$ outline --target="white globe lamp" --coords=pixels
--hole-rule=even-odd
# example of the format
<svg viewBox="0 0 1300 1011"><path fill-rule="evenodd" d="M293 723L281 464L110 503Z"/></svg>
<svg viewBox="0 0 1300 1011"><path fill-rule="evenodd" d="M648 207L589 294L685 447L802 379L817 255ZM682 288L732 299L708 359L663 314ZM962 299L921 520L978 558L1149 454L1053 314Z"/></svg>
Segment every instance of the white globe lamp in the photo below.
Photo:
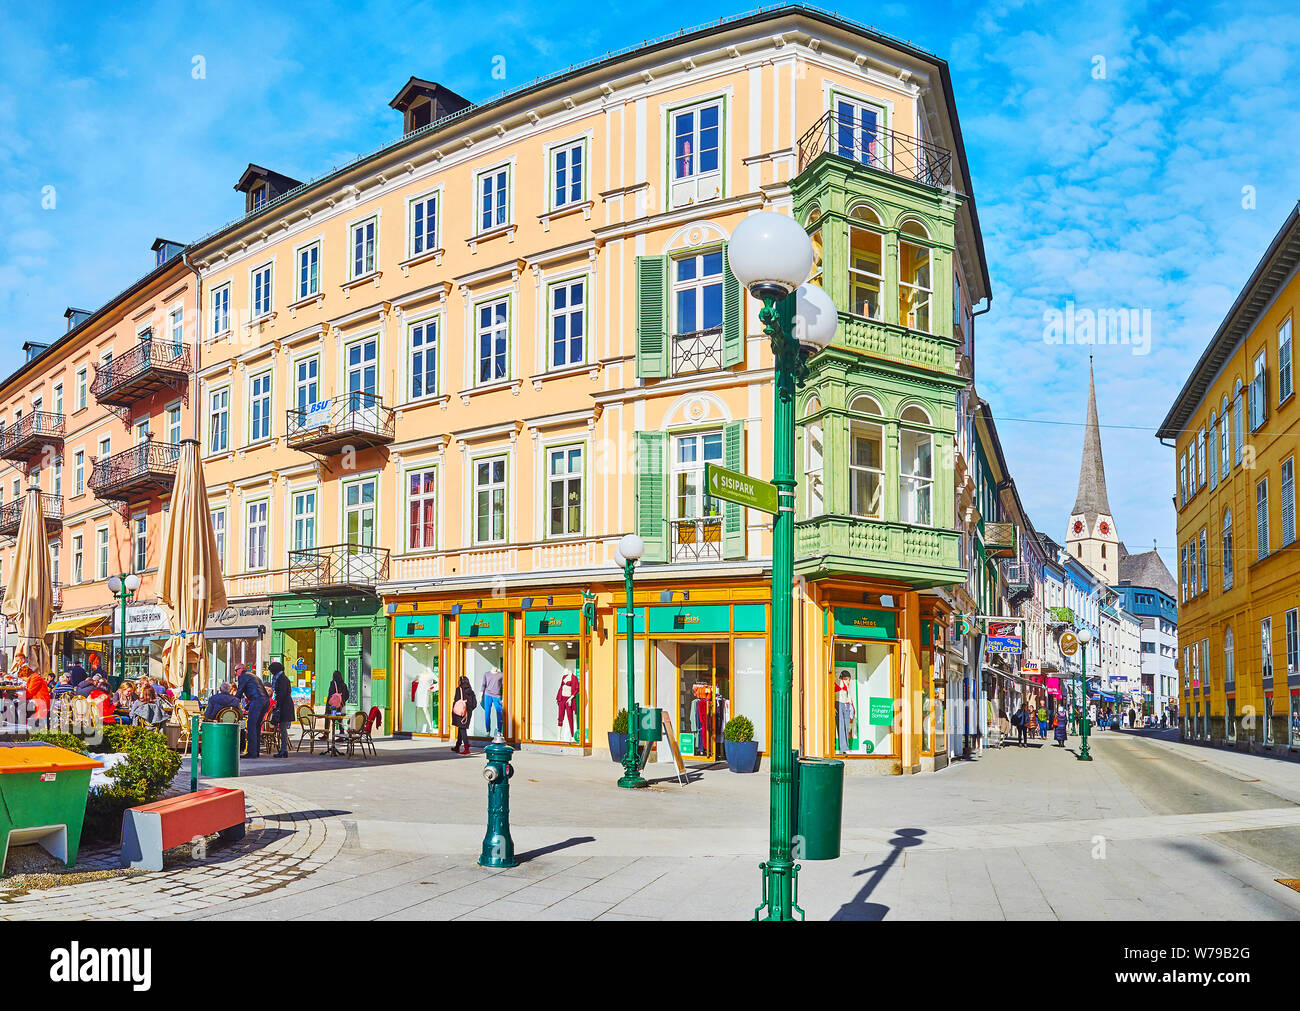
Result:
<svg viewBox="0 0 1300 1011"><path fill-rule="evenodd" d="M837 310L831 297L819 285L804 283L796 291L796 304L794 326L795 336L799 343L813 350L821 350L828 346L834 338L838 323Z"/></svg>
<svg viewBox="0 0 1300 1011"><path fill-rule="evenodd" d="M634 533L628 533L619 541L618 552L624 559L634 562L638 561L644 553L645 546L643 538Z"/></svg>
<svg viewBox="0 0 1300 1011"><path fill-rule="evenodd" d="M786 297L808 278L813 264L814 250L805 230L790 216L773 212L761 212L745 217L735 229L728 245L728 259L733 274L756 298L776 300Z"/></svg>

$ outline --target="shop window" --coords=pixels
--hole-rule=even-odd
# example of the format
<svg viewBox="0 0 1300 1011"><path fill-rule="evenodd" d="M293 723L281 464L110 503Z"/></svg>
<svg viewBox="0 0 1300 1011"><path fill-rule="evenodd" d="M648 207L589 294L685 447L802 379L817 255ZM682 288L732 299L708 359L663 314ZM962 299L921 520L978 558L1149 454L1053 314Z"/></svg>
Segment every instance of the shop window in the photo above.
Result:
<svg viewBox="0 0 1300 1011"><path fill-rule="evenodd" d="M505 714L494 704L489 702L483 689L486 676L499 672L502 676L502 699L504 700L508 686L504 678L505 670L503 663L503 644L500 640L463 643L463 661L462 668L477 696L478 704L473 711L468 736L482 738L488 735L486 720L490 714L492 733L496 732L499 726L504 726ZM502 731L505 737L511 736L508 731Z"/></svg>
<svg viewBox="0 0 1300 1011"><path fill-rule="evenodd" d="M1274 742L1273 713L1274 715L1274 697L1270 694L1265 697L1264 704L1264 728L1263 741L1266 746L1271 746Z"/></svg>
<svg viewBox="0 0 1300 1011"><path fill-rule="evenodd" d="M542 641L534 640L529 647L530 687L529 740L568 744L581 743L583 698L579 671L580 649L577 640L560 640Z"/></svg>
<svg viewBox="0 0 1300 1011"><path fill-rule="evenodd" d="M1226 724L1225 728L1228 742L1236 742L1236 711L1234 698L1228 698L1226 701Z"/></svg>
<svg viewBox="0 0 1300 1011"><path fill-rule="evenodd" d="M439 729L439 649L437 641L401 643L399 649L400 675L400 728L403 732L419 734L437 733Z"/></svg>
<svg viewBox="0 0 1300 1011"><path fill-rule="evenodd" d="M768 705L766 639L760 638L735 638L734 643L734 715L743 715L750 720L754 728L754 739L759 743L759 751L769 752L768 731Z"/></svg>
<svg viewBox="0 0 1300 1011"><path fill-rule="evenodd" d="M893 732L895 698L893 688L893 650L891 644L865 641L837 640L835 644L831 691L834 703L830 729L836 754L894 756L897 752L897 739Z"/></svg>
<svg viewBox="0 0 1300 1011"><path fill-rule="evenodd" d="M1300 689L1293 689L1289 692L1290 702L1289 743L1290 748L1300 748Z"/></svg>

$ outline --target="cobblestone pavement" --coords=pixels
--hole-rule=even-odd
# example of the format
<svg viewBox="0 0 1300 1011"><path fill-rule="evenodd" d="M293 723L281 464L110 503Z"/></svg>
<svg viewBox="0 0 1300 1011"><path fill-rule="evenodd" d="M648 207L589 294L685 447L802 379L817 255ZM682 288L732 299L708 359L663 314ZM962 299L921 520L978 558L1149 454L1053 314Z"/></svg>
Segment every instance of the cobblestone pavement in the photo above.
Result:
<svg viewBox="0 0 1300 1011"><path fill-rule="evenodd" d="M155 874L55 888L6 900L0 882L0 918L173 916L186 919L740 919L750 917L759 898L759 863L766 851L767 776L734 776L723 769L696 771L685 789L670 777L641 792L616 790L617 767L611 763L519 751L512 788L512 829L520 867L495 871L475 865L484 830L485 791L479 760L453 757L444 744L382 742L378 758L363 762L317 756L245 764L240 781L255 817L245 841ZM803 863L799 899L811 919L1294 919L1300 916L1300 896L1275 879L1300 877L1300 767L1254 756L1221 755L1151 735L1112 733L1094 737L1094 763L1078 763L1071 749L1006 747L930 776L846 776L843 851L839 860Z"/></svg>

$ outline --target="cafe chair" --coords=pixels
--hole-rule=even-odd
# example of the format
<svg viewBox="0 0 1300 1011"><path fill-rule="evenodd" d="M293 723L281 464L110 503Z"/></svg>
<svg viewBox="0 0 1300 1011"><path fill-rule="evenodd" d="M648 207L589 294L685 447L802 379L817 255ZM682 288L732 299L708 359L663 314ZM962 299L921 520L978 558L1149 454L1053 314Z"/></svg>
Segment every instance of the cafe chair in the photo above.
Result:
<svg viewBox="0 0 1300 1011"><path fill-rule="evenodd" d="M301 733L295 750L300 751L303 743L308 741L310 753L314 754L314 745L318 741L328 744L328 730L317 726L317 718L312 705L304 704L298 706L296 712L297 720Z"/></svg>

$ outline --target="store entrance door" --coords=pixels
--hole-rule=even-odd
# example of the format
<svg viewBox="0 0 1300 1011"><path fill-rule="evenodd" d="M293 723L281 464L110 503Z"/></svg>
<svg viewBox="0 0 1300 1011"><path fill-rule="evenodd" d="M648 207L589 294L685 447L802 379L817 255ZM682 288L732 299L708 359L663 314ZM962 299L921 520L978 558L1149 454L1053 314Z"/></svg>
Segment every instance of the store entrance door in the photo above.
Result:
<svg viewBox="0 0 1300 1011"><path fill-rule="evenodd" d="M683 757L714 761L723 751L721 738L732 695L730 669L729 642L683 642L678 644L678 696L677 729L681 737Z"/></svg>
<svg viewBox="0 0 1300 1011"><path fill-rule="evenodd" d="M344 632L343 660L344 664L343 676L349 691L349 702L347 708L349 712L359 710L368 712L370 705L370 628L349 629Z"/></svg>

